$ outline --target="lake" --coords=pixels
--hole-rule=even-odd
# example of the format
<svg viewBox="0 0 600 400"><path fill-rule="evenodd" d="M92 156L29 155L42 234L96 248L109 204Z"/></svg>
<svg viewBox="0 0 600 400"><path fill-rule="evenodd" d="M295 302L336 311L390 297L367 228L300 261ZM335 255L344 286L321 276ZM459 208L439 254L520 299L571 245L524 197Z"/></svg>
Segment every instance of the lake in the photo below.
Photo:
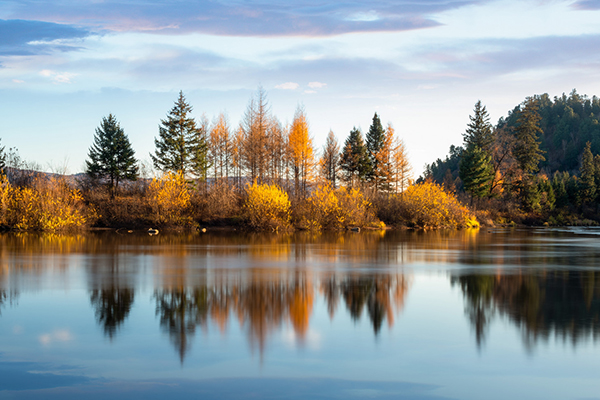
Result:
<svg viewBox="0 0 600 400"><path fill-rule="evenodd" d="M500 229L421 232L399 231L329 234L264 235L223 232L160 234L98 232L70 235L12 233L0 234L0 398L163 399L167 397L214 399L600 399L600 228Z"/></svg>

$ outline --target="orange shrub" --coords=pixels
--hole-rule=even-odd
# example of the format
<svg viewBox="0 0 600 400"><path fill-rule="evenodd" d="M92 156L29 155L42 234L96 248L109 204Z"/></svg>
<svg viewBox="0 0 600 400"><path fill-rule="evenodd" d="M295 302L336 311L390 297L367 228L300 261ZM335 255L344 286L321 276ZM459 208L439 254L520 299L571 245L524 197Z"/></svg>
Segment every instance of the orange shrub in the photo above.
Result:
<svg viewBox="0 0 600 400"><path fill-rule="evenodd" d="M276 185L260 184L254 183L246 188L247 196L244 206L245 216L250 227L257 229L268 229L277 230L281 228L285 229L289 228L290 214L290 202L287 193Z"/></svg>
<svg viewBox="0 0 600 400"><path fill-rule="evenodd" d="M188 184L182 173L177 173L168 172L160 179L154 178L150 184L148 190L148 199L152 215L153 222L159 224L173 224L178 225L192 222L190 218L185 215L190 206L190 194L188 190Z"/></svg>

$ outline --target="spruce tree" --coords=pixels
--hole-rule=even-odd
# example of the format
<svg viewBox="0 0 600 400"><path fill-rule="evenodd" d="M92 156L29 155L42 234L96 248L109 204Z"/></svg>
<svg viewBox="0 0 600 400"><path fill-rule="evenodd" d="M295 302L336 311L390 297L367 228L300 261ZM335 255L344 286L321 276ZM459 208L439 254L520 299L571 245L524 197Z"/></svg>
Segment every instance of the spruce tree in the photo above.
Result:
<svg viewBox="0 0 600 400"><path fill-rule="evenodd" d="M1 147L0 148L0 175L4 175L5 173L4 168L5 170L6 162L6 155L4 151L5 147L3 146ZM1 142L1 138L0 140Z"/></svg>
<svg viewBox="0 0 600 400"><path fill-rule="evenodd" d="M346 140L340 158L340 168L342 171L344 180L353 187L355 180L363 180L367 177L369 170L369 159L366 147L365 147L361 131L354 127L351 131L349 136Z"/></svg>
<svg viewBox="0 0 600 400"><path fill-rule="evenodd" d="M459 175L463 183L464 189L474 197L480 198L489 194L492 180L494 176L494 172L490 155L476 145L471 145L463 153L460 163Z"/></svg>
<svg viewBox="0 0 600 400"><path fill-rule="evenodd" d="M588 141L583 151L580 172L581 201L585 204L589 204L593 202L596 195L595 172L594 157L591 151L591 143Z"/></svg>
<svg viewBox="0 0 600 400"><path fill-rule="evenodd" d="M525 102L518 118L515 133L516 141L513 153L518 165L525 175L530 175L537 172L539 168L539 162L545 160L542 154L544 153L540 148L539 135L543 133L540 124L541 117L538 112L538 105L534 98L528 98Z"/></svg>
<svg viewBox="0 0 600 400"><path fill-rule="evenodd" d="M475 145L485 152L491 154L492 146L494 142L494 132L490 123L488 114L485 106L482 106L480 99L475 105L474 111L474 115L470 116L469 115L470 121L464 134L463 135L466 148L467 147Z"/></svg>
<svg viewBox="0 0 600 400"><path fill-rule="evenodd" d="M368 166L367 175L369 179L374 179L378 173L378 162L376 155L384 145L385 139L385 131L382 125L379 117L377 113L375 113L373 118L372 123L366 136L366 148L368 152Z"/></svg>
<svg viewBox="0 0 600 400"><path fill-rule="evenodd" d="M206 139L206 132L198 128L195 120L189 116L192 111L192 107L187 102L181 90L178 99L165 120L161 120L159 128L159 138L155 138L156 153L150 155L154 165L158 170L177 172L181 173L185 176L191 174L198 177L204 177L208 166L208 147Z"/></svg>
<svg viewBox="0 0 600 400"><path fill-rule="evenodd" d="M136 180L138 176L138 172L137 161L134 157L135 153L131 146L128 138L113 115L111 114L107 117L103 117L100 127L95 130L94 143L90 148L88 154L89 160L86 160L86 172L89 177L96 179L107 179L107 183L112 197L118 188L119 182L123 180Z"/></svg>

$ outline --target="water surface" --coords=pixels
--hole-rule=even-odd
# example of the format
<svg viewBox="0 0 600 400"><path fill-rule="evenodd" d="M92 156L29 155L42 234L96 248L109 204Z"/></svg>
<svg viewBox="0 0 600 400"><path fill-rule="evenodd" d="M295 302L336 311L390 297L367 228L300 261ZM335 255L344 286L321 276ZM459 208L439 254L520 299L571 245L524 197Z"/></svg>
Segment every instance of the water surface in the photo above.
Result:
<svg viewBox="0 0 600 400"><path fill-rule="evenodd" d="M255 235L231 233L181 234L150 236L139 233L123 235L113 232L66 235L0 234L0 398L183 398L242 399L246 398L333 399L364 398L387 399L600 399L600 229L567 229L501 229L474 231L402 232L335 234Z"/></svg>

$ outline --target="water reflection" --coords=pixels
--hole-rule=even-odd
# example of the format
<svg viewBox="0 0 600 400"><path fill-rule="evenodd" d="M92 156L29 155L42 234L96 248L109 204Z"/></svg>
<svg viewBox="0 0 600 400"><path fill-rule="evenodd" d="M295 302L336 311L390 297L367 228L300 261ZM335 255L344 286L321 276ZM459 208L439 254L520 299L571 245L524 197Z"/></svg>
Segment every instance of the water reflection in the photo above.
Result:
<svg viewBox="0 0 600 400"><path fill-rule="evenodd" d="M481 345L484 341L491 322L496 316L506 318L521 330L524 344L529 350L540 340L547 341L552 335L570 341L574 346L590 338L596 341L600 336L600 271L557 271L542 269L536 272L528 271L517 274L495 275L497 276L477 274L453 277L452 282L459 285L464 295L466 304L466 312L475 332L477 344Z"/></svg>
<svg viewBox="0 0 600 400"><path fill-rule="evenodd" d="M482 347L494 319L502 318L521 331L526 348L555 335L576 345L589 338L596 339L600 333L600 274L595 261L600 259L600 249L595 238L580 232L499 230L495 231L369 232L362 234L325 234L265 235L228 232L206 234L186 233L149 237L142 232L122 235L112 232L70 235L0 234L0 310L30 292L82 285L85 289L98 325L105 336L112 341L126 324L135 304L150 298L160 330L165 333L182 363L191 350L198 329L209 332L215 326L220 335L227 336L235 323L243 331L250 348L262 356L272 339L286 327L291 327L298 348L306 344L317 305L323 303L331 320L341 315L348 316L357 324L367 320L375 336L387 325L391 329L403 309L412 284L421 271L450 271L450 284L462 292L466 316L474 331L477 346Z"/></svg>

